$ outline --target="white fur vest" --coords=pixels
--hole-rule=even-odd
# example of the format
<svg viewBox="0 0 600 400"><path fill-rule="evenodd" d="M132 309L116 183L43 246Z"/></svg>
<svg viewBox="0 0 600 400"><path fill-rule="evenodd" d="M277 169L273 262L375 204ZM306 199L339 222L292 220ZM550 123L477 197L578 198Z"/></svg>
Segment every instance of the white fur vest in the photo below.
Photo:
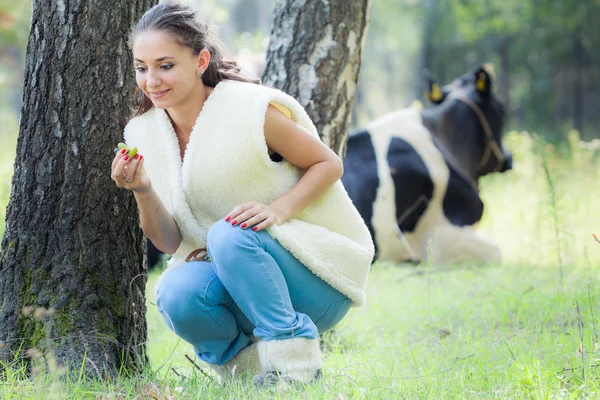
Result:
<svg viewBox="0 0 600 400"><path fill-rule="evenodd" d="M164 110L154 108L130 121L124 131L125 140L129 146L136 146L144 157L146 171L157 194L178 225L183 241L169 262L169 268L182 264L191 251L205 246L208 229L237 205L251 201L269 204L286 192L299 181L302 171L287 161L273 162L269 157L263 131L267 107L271 103L317 137L316 129L301 105L290 96L280 91L259 85L232 81L221 81L205 103L193 129L182 163L177 138L169 118ZM329 190L310 206L287 221L268 229L269 234L314 273L351 299L356 307L365 302L365 286L374 251L373 242L366 226L339 180Z"/></svg>

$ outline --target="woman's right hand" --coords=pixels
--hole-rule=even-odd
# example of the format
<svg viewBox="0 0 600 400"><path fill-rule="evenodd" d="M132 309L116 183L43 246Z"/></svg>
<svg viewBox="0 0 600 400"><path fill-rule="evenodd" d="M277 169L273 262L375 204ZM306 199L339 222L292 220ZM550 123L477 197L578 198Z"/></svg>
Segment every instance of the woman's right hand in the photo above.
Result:
<svg viewBox="0 0 600 400"><path fill-rule="evenodd" d="M144 158L142 155L138 154L132 159L128 156L126 148L118 151L112 163L112 170L111 177L116 183L118 187L127 189L139 193L147 193L151 187L151 183L143 167L144 162Z"/></svg>

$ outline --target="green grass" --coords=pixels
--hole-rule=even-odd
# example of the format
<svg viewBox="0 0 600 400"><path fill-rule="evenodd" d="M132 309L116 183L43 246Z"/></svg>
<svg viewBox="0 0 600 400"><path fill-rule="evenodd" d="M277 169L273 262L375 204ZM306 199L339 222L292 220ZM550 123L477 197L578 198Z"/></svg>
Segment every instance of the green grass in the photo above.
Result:
<svg viewBox="0 0 600 400"><path fill-rule="evenodd" d="M600 398L600 350L598 346L600 303L600 245L592 239L592 233L600 234L600 208L595 204L600 195L600 185L595 185L599 164L596 153L578 148L578 139L572 135L571 148L557 149L543 144L530 135L508 134L507 144L515 153L515 169L507 174L486 177L480 185L487 210L479 228L498 242L503 251L503 261L500 265L443 267L428 264L418 268L379 263L373 266L368 285L368 303L361 308L353 309L334 331L325 335L325 380L311 387L287 393L256 389L247 379L223 387L193 367L184 354L193 355L191 347L169 332L153 304L152 287L158 275L153 272L148 283L148 350L152 367L141 376L109 382L82 381L41 359L34 378L26 379L18 366L8 368L0 390L6 399L68 398L73 399L160 398L207 399L217 398L380 399L400 398L413 399L497 399L516 398L551 399Z"/></svg>

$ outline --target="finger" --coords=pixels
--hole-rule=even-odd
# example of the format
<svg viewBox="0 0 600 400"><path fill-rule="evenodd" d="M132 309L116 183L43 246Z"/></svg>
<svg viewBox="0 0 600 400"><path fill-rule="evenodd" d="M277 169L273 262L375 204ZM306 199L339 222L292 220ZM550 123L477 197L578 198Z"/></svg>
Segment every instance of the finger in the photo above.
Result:
<svg viewBox="0 0 600 400"><path fill-rule="evenodd" d="M257 213L257 214L245 220L241 220L241 222L237 221L242 229L250 228L260 223L268 218L268 215L267 215L263 213Z"/></svg>
<svg viewBox="0 0 600 400"><path fill-rule="evenodd" d="M265 219L267 217L264 213L264 207L254 207L250 209L237 216L233 221L232 219L232 225L240 225L244 223L246 223L247 224L250 219L254 218L258 215L264 215L260 219L261 221Z"/></svg>
<svg viewBox="0 0 600 400"><path fill-rule="evenodd" d="M275 217L269 217L259 224L252 227L252 230L256 232L267 229L268 228L274 225L276 220Z"/></svg>
<svg viewBox="0 0 600 400"><path fill-rule="evenodd" d="M144 167L144 163L145 157L144 159L143 155L140 155L138 162L138 165L136 170L136 174L139 174L139 176L143 176L145 173Z"/></svg>
<svg viewBox="0 0 600 400"><path fill-rule="evenodd" d="M124 177L125 181L127 184L131 184L134 180L136 178L136 174L137 168L139 164L139 154L136 154L133 159L130 160L129 163L127 170L125 172Z"/></svg>
<svg viewBox="0 0 600 400"><path fill-rule="evenodd" d="M119 161L123 158L127 152L126 149L121 149L123 150L118 151L113 159L111 169L112 167L113 171Z"/></svg>
<svg viewBox="0 0 600 400"><path fill-rule="evenodd" d="M145 158L141 154L138 160L137 168L136 166L135 173L134 184L131 188L132 191L145 190L143 189L147 188L148 181L144 167Z"/></svg>
<svg viewBox="0 0 600 400"><path fill-rule="evenodd" d="M245 203L237 206L230 212L225 216L225 221L228 222L235 220L238 222L237 219L238 216L247 210L253 207L256 203L252 202L250 203Z"/></svg>
<svg viewBox="0 0 600 400"><path fill-rule="evenodd" d="M122 175L122 172L126 165L124 161L125 154L123 154L119 152L115 157L113 160L112 165L112 172L111 176L113 180L117 181Z"/></svg>
<svg viewBox="0 0 600 400"><path fill-rule="evenodd" d="M114 169L113 170L111 177L117 184L118 187L122 186L119 184L123 183L123 176L127 166L128 166L128 162L125 159L125 157L122 157L117 163Z"/></svg>
<svg viewBox="0 0 600 400"><path fill-rule="evenodd" d="M126 177L129 170L129 168L131 161L132 161L130 157L126 154L123 158L121 162L124 162L123 172L121 176L122 181L127 179Z"/></svg>

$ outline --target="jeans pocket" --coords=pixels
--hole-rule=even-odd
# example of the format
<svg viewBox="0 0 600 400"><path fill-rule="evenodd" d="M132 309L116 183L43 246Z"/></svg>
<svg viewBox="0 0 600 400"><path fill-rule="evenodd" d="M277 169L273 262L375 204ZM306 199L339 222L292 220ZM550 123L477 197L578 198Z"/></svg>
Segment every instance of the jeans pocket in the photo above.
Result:
<svg viewBox="0 0 600 400"><path fill-rule="evenodd" d="M332 303L327 310L315 323L318 329L319 333L324 332L332 328L339 323L349 310L351 308L352 302L350 299L346 299L338 301Z"/></svg>

